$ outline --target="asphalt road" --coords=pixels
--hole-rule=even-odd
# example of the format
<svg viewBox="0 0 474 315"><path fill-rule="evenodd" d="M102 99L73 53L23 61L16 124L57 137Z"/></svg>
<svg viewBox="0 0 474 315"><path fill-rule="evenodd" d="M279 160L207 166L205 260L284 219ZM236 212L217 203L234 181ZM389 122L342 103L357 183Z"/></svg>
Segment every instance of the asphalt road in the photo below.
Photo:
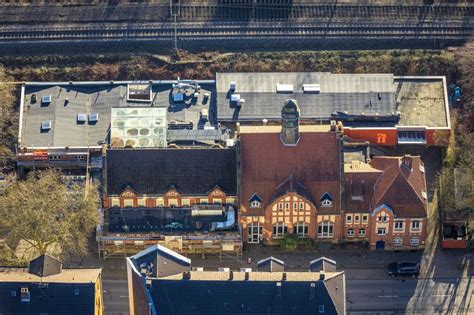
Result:
<svg viewBox="0 0 474 315"><path fill-rule="evenodd" d="M369 313L386 314L410 314L414 313L423 314L445 314L449 313L464 314L472 314L474 307L473 289L474 281L471 277L460 278L423 278L419 279L405 278L356 279L346 280L347 314ZM103 280L104 290L105 314L128 314L127 284L126 280Z"/></svg>
<svg viewBox="0 0 474 315"><path fill-rule="evenodd" d="M129 314L128 301L128 293L127 280L103 280L102 282L104 290L103 294L104 302L104 314Z"/></svg>

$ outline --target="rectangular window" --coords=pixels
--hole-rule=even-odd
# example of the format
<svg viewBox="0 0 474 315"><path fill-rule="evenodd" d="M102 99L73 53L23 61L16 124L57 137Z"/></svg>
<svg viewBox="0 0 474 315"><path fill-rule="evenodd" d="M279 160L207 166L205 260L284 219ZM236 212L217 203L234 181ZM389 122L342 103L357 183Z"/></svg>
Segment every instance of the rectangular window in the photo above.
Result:
<svg viewBox="0 0 474 315"><path fill-rule="evenodd" d="M377 235L382 235L380 236L386 235L386 229L384 228L378 228L377 231Z"/></svg>
<svg viewBox="0 0 474 315"><path fill-rule="evenodd" d="M184 198L183 197L182 202L183 207L187 207L185 206L189 207L190 205L190 199L188 198Z"/></svg>
<svg viewBox="0 0 474 315"><path fill-rule="evenodd" d="M354 223L356 223L356 224L360 222L360 215L354 215Z"/></svg>
<svg viewBox="0 0 474 315"><path fill-rule="evenodd" d="M411 239L410 240L410 246L418 246L419 244L419 239L417 238L413 238Z"/></svg>
<svg viewBox="0 0 474 315"><path fill-rule="evenodd" d="M164 199L162 198L157 198L156 201L156 206L161 207L165 206L164 205Z"/></svg>
<svg viewBox="0 0 474 315"><path fill-rule="evenodd" d="M365 237L366 233L366 230L364 228L360 228L362 229L359 229L359 235L358 233L359 237Z"/></svg>
<svg viewBox="0 0 474 315"><path fill-rule="evenodd" d="M208 204L209 201L208 198L200 198L200 204Z"/></svg>
<svg viewBox="0 0 474 315"><path fill-rule="evenodd" d="M352 215L348 214L347 216L346 214L346 223L350 223L348 224L352 223Z"/></svg>
<svg viewBox="0 0 474 315"><path fill-rule="evenodd" d="M111 201L112 207L120 207L120 202L119 198L111 198Z"/></svg>
<svg viewBox="0 0 474 315"><path fill-rule="evenodd" d="M331 238L333 235L333 224L330 222L322 222L318 227L318 237L323 238Z"/></svg>
<svg viewBox="0 0 474 315"><path fill-rule="evenodd" d="M398 142L401 143L410 143L425 144L426 142L426 138L425 131L398 131Z"/></svg>
<svg viewBox="0 0 474 315"><path fill-rule="evenodd" d="M349 237L353 237L354 235L354 229L351 228L347 230L347 236Z"/></svg>
<svg viewBox="0 0 474 315"><path fill-rule="evenodd" d="M178 200L174 198L170 198L169 200L168 198L168 206L171 207L177 207L178 205Z"/></svg>
<svg viewBox="0 0 474 315"><path fill-rule="evenodd" d="M411 224L411 230L415 231L419 231L421 226L420 221L412 221Z"/></svg>
<svg viewBox="0 0 474 315"><path fill-rule="evenodd" d="M393 243L394 246L402 246L403 241L402 238L401 238L397 237L399 238L394 238Z"/></svg>
<svg viewBox="0 0 474 315"><path fill-rule="evenodd" d="M133 207L133 200L129 199L125 199L124 202L124 207Z"/></svg>
<svg viewBox="0 0 474 315"><path fill-rule="evenodd" d="M145 207L145 198L139 198L138 197L137 202L138 207Z"/></svg>
<svg viewBox="0 0 474 315"><path fill-rule="evenodd" d="M309 226L306 223L302 222L298 222L296 225L296 234L297 232L298 236L305 237L308 235L308 230Z"/></svg>
<svg viewBox="0 0 474 315"><path fill-rule="evenodd" d="M368 223L368 216L369 215L366 214L362 215L362 223Z"/></svg>
<svg viewBox="0 0 474 315"><path fill-rule="evenodd" d="M287 232L287 227L285 223L276 223L273 227L273 237L274 239L283 238L284 236Z"/></svg>
<svg viewBox="0 0 474 315"><path fill-rule="evenodd" d="M394 230L397 231L403 231L403 221L398 221L394 222Z"/></svg>

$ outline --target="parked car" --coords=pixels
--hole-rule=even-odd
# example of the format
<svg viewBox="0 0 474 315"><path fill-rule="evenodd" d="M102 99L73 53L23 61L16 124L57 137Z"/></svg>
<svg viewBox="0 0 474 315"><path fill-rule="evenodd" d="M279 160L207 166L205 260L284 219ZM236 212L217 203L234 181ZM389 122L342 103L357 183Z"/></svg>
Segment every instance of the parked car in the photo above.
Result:
<svg viewBox="0 0 474 315"><path fill-rule="evenodd" d="M184 227L184 225L178 222L172 222L166 225L165 226L166 229L183 229Z"/></svg>
<svg viewBox="0 0 474 315"><path fill-rule="evenodd" d="M414 277L419 275L420 269L420 264L417 262L395 262L397 263L392 263L388 265L388 271L389 275L394 276L412 276Z"/></svg>

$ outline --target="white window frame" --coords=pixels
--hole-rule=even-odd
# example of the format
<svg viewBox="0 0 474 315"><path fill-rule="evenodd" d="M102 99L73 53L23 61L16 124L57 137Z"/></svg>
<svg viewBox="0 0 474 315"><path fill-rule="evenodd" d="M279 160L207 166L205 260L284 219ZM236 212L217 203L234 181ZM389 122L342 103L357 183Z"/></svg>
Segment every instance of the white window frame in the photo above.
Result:
<svg viewBox="0 0 474 315"><path fill-rule="evenodd" d="M309 230L309 225L304 222L297 222L295 226L295 230L296 234L300 237L307 237ZM300 230L301 228L301 232Z"/></svg>
<svg viewBox="0 0 474 315"><path fill-rule="evenodd" d="M133 206L133 199L124 199L123 204L124 204L124 208L134 207Z"/></svg>
<svg viewBox="0 0 474 315"><path fill-rule="evenodd" d="M360 215L358 214L354 214L354 223L359 224L360 222Z"/></svg>
<svg viewBox="0 0 474 315"><path fill-rule="evenodd" d="M394 231L403 231L404 229L404 222L402 221L395 221L394 224ZM397 227L397 224L401 224L401 227Z"/></svg>
<svg viewBox="0 0 474 315"><path fill-rule="evenodd" d="M402 246L403 244L403 239L400 237L395 237L393 240L393 246Z"/></svg>
<svg viewBox="0 0 474 315"><path fill-rule="evenodd" d="M368 214L363 214L362 217L362 223L368 223L368 217L369 219Z"/></svg>
<svg viewBox="0 0 474 315"><path fill-rule="evenodd" d="M410 231L414 231L418 232L421 231L421 221L411 221L410 230ZM416 227L415 228L415 223L418 226Z"/></svg>
<svg viewBox="0 0 474 315"><path fill-rule="evenodd" d="M332 201L328 199L324 199L321 203L322 207L332 207L333 202Z"/></svg>
<svg viewBox="0 0 474 315"><path fill-rule="evenodd" d="M358 235L360 237L365 237L366 235L366 230L365 228L361 228L360 230L359 228Z"/></svg>
<svg viewBox="0 0 474 315"><path fill-rule="evenodd" d="M410 241L410 246L419 246L420 241L419 238L415 237L413 238L411 238Z"/></svg>
<svg viewBox="0 0 474 315"><path fill-rule="evenodd" d="M355 236L355 232L354 228L349 228L347 231L347 236L349 237L353 237Z"/></svg>
<svg viewBox="0 0 474 315"><path fill-rule="evenodd" d="M272 231L273 232L272 237L274 239L279 239L284 238L288 231L288 227L285 223L281 222L280 222L273 224ZM281 227L281 232L279 232L279 230Z"/></svg>
<svg viewBox="0 0 474 315"><path fill-rule="evenodd" d="M385 236L386 234L386 228L379 227L378 229L377 227L377 235L381 236ZM379 233L382 231L383 229L383 233Z"/></svg>
<svg viewBox="0 0 474 315"><path fill-rule="evenodd" d="M250 208L260 208L261 206L261 202L260 202L257 200L253 200L250 204Z"/></svg>
<svg viewBox="0 0 474 315"><path fill-rule="evenodd" d="M346 214L346 223L348 224L352 224L352 214Z"/></svg>
<svg viewBox="0 0 474 315"><path fill-rule="evenodd" d="M328 221L323 221L318 224L318 237L321 238L331 238L333 237L334 229L334 225L332 222ZM325 232L324 233L324 228L327 228L327 231ZM321 233L319 230L321 226Z"/></svg>
<svg viewBox="0 0 474 315"><path fill-rule="evenodd" d="M185 206L190 206L190 198L182 198L182 205Z"/></svg>

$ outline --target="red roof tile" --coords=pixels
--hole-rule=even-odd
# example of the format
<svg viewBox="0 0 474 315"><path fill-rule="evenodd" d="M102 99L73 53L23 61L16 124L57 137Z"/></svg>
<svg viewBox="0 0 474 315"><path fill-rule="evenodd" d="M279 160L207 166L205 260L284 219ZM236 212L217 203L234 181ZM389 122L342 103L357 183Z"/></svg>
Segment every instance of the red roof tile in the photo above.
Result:
<svg viewBox="0 0 474 315"><path fill-rule="evenodd" d="M256 192L262 199L262 206L261 215L275 193L276 188L281 184L291 175L302 183L314 201L319 203L320 198L326 191L335 197L333 207L321 209L317 203L316 207L322 211L338 212L340 208L340 188L339 184L340 176L340 141L335 132L301 132L299 143L295 146L284 146L281 141L279 133L243 133L240 137L241 172L240 176L241 184L240 200L245 209L249 209L248 199Z"/></svg>
<svg viewBox="0 0 474 315"><path fill-rule="evenodd" d="M384 203L388 205L393 209L396 216L401 218L418 217L425 217L427 214L427 204L422 195L422 191L426 191L426 186L424 173L420 171L420 164L422 163L420 157L404 156L406 157L376 157L369 163L373 167L382 170L383 174L376 183L374 189L374 194L372 200L372 210Z"/></svg>

